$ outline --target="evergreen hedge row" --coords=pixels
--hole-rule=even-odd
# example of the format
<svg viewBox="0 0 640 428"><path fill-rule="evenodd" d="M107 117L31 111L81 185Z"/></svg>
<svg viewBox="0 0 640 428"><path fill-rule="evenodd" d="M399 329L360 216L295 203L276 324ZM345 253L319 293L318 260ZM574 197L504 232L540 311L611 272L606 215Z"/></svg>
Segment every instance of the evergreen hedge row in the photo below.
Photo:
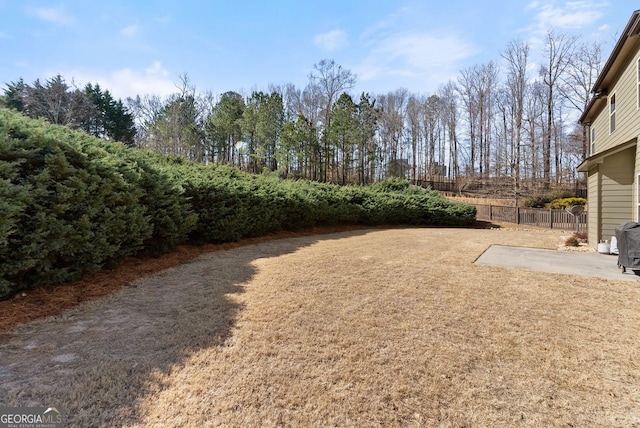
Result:
<svg viewBox="0 0 640 428"><path fill-rule="evenodd" d="M460 226L471 224L475 219L475 206L447 202L436 192L416 188L401 180L390 180L367 187L339 186L315 182L282 180L268 175L250 175L230 167L213 167L126 148L123 144L108 142L67 128L29 119L13 111L0 108L0 298L32 287L77 279L85 272L113 266L128 256L136 254L159 255L184 242L209 243L227 242L280 230L293 230L309 226L347 223L372 225L385 224L445 225Z"/></svg>

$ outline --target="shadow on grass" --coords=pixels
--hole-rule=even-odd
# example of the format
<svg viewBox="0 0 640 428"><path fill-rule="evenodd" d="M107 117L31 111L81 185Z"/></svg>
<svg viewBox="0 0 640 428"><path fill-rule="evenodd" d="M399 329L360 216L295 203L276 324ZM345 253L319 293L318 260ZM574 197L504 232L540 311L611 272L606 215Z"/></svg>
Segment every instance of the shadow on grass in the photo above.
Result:
<svg viewBox="0 0 640 428"><path fill-rule="evenodd" d="M190 356L204 348L223 347L231 335L237 318L243 307L238 298L244 287L256 274L254 263L257 259L275 257L291 253L320 241L365 235L371 231L366 229L327 235L306 236L267 242L209 254L136 282L104 298L90 302L55 316L18 326L0 346L0 406L55 406L62 411L67 426L120 426L141 423L145 417L137 403L163 390L161 379L183 365ZM181 409L166 409L169 415Z"/></svg>
<svg viewBox="0 0 640 428"><path fill-rule="evenodd" d="M469 228L474 229L494 229L501 228L502 226L498 224L494 223L490 221L476 220L473 224L469 226Z"/></svg>

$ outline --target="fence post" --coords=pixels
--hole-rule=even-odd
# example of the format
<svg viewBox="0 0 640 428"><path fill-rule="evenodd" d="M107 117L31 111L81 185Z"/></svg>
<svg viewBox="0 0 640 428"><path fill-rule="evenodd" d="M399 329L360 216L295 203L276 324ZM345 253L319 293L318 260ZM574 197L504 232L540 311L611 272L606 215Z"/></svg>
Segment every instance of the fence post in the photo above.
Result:
<svg viewBox="0 0 640 428"><path fill-rule="evenodd" d="M550 209L549 214L550 212L550 229L553 229L553 209Z"/></svg>
<svg viewBox="0 0 640 428"><path fill-rule="evenodd" d="M516 211L515 209L516 217L516 224L520 224L520 210L518 206L516 206Z"/></svg>
<svg viewBox="0 0 640 428"><path fill-rule="evenodd" d="M493 205L489 204L489 220L492 220L493 219L492 214L492 206Z"/></svg>

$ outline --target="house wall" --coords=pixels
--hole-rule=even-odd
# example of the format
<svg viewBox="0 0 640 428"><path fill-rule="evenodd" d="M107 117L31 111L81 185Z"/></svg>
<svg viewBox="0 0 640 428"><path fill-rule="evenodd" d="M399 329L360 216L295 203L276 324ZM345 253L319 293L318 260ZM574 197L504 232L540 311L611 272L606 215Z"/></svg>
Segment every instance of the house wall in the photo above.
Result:
<svg viewBox="0 0 640 428"><path fill-rule="evenodd" d="M604 158L604 162L591 168L588 173L588 209L589 213L588 230L589 244L594 248L601 239L609 239L615 235L615 229L618 225L631 221L640 221L639 195L640 191L636 178L640 171L640 151L634 147ZM606 101L590 125L591 129L595 129L595 151L593 155L634 140L640 135L640 117L638 85L638 61L640 57L640 50L629 57L623 71L618 78L608 89ZM610 133L610 97L615 94L616 100L616 129Z"/></svg>
<svg viewBox="0 0 640 428"><path fill-rule="evenodd" d="M600 179L600 203L601 236L597 239L610 239L611 236L615 236L615 228L621 224L634 220L635 216L634 195L634 186L636 155L636 146L609 156L599 165Z"/></svg>
<svg viewBox="0 0 640 428"><path fill-rule="evenodd" d="M611 89L609 87L606 105L599 113L591 125L591 128L595 128L596 136L595 148L596 152L600 152L626 142L636 137L640 134L640 111L638 108L638 76L637 63L640 56L640 52L630 59L624 71ZM609 98L615 93L616 101L616 130L612 133L609 132Z"/></svg>

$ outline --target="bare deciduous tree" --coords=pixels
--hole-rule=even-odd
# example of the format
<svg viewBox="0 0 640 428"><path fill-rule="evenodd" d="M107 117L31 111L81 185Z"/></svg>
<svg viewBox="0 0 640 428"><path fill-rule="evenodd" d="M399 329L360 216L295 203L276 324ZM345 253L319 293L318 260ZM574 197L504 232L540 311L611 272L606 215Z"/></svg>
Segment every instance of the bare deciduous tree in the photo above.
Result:
<svg viewBox="0 0 640 428"><path fill-rule="evenodd" d="M545 131L543 149L543 175L545 187L549 188L551 184L551 149L553 137L553 129L555 122L555 111L557 103L556 91L564 76L570 64L576 45L577 37L550 30L547 34L544 51L545 63L540 69L540 74L546 89L546 97L545 101L546 113Z"/></svg>
<svg viewBox="0 0 640 428"><path fill-rule="evenodd" d="M421 98L412 94L409 98L407 105L407 110L408 130L411 147L411 179L415 182L418 172L419 157L418 153L422 142L421 121L421 116L423 108Z"/></svg>
<svg viewBox="0 0 640 428"><path fill-rule="evenodd" d="M456 96L457 90L455 83L450 81L438 91L442 112L443 123L447 130L447 137L449 149L449 159L448 176L456 180L460 174L457 131L458 115L458 105Z"/></svg>
<svg viewBox="0 0 640 428"><path fill-rule="evenodd" d="M585 110L591 98L591 92L602 66L601 45L595 42L590 44L583 43L578 46L566 71L566 73L562 78L564 84L561 89L563 94L572 106L577 110L581 112ZM589 153L587 126L582 124L581 135L581 153L582 159L585 159Z"/></svg>
<svg viewBox="0 0 640 428"><path fill-rule="evenodd" d="M356 77L350 70L345 69L340 65L336 64L334 60L324 59L314 65L314 71L309 74L310 88L317 90L322 102L321 115L323 122L323 136L322 134L324 166L322 173L323 175L322 179L326 180L329 166L328 162L330 157L328 136L326 131L330 128L331 118L331 109L338 96L343 92L348 91L355 85Z"/></svg>
<svg viewBox="0 0 640 428"><path fill-rule="evenodd" d="M409 94L407 89L401 88L387 94L378 96L379 104L382 110L379 123L380 123L379 133L382 151L386 158L380 160L388 167L390 165L399 166L403 152L403 149L407 103L409 98ZM393 175L397 175L395 170Z"/></svg>
<svg viewBox="0 0 640 428"><path fill-rule="evenodd" d="M522 132L525 96L527 85L527 71L529 52L529 45L521 41L511 41L501 55L507 62L507 75L506 84L512 112L511 120L512 120L511 134L510 161L511 170L514 176L516 190L520 187L520 182Z"/></svg>
<svg viewBox="0 0 640 428"><path fill-rule="evenodd" d="M489 172L490 168L492 132L495 92L498 80L498 69L495 62L491 61L488 63L474 66L462 71L458 79L460 91L468 117L470 148L470 174L475 175L476 159L478 162L479 175L484 178Z"/></svg>

